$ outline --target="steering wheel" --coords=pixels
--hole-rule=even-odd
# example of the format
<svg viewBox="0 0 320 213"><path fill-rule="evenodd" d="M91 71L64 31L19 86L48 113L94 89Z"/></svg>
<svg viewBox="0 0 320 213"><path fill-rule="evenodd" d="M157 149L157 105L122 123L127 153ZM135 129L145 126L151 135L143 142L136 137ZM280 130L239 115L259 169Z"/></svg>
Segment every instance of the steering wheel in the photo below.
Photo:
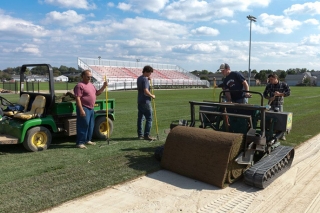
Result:
<svg viewBox="0 0 320 213"><path fill-rule="evenodd" d="M0 98L0 105L2 106L6 106L15 105L3 97L1 95Z"/></svg>

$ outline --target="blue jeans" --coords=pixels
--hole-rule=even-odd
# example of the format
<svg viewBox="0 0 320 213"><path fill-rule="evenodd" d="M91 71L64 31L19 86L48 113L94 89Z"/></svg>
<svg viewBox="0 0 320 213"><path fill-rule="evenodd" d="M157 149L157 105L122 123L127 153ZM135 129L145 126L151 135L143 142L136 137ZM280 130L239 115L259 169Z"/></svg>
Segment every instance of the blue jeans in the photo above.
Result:
<svg viewBox="0 0 320 213"><path fill-rule="evenodd" d="M137 130L138 136L149 136L152 125L152 115L153 111L152 110L151 103L147 103L149 104L138 104L138 113L137 126ZM146 121L144 131L144 132L142 131L143 127L143 123L145 119Z"/></svg>
<svg viewBox="0 0 320 213"><path fill-rule="evenodd" d="M86 107L83 107L83 108L85 112L85 116L80 116L80 112L78 108L76 109L77 117L76 125L77 131L77 136L76 145L78 145L86 143L89 141L91 141L93 133L94 125L94 110Z"/></svg>

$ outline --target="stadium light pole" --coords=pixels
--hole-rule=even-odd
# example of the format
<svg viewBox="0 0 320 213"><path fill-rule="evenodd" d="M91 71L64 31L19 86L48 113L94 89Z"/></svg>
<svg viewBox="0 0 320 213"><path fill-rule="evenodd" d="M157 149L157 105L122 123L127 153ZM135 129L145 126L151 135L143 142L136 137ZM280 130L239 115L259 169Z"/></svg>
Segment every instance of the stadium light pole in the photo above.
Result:
<svg viewBox="0 0 320 213"><path fill-rule="evenodd" d="M251 33L252 25L252 21L255 22L256 22L256 17L249 15L247 17L249 21L250 19L250 32L249 47L249 61L248 74L249 75L248 78L249 83L248 81L249 86L251 86L251 81L250 83L251 75L250 61L251 57Z"/></svg>
<svg viewBox="0 0 320 213"><path fill-rule="evenodd" d="M99 66L100 64L100 62L101 56L98 56L99 62Z"/></svg>

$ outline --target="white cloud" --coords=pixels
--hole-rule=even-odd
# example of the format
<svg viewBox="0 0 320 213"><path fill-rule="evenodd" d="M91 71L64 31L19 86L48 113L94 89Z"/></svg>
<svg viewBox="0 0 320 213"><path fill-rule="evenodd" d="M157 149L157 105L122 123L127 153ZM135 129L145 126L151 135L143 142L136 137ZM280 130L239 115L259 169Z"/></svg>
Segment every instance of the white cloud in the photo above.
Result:
<svg viewBox="0 0 320 213"><path fill-rule="evenodd" d="M285 15L300 14L306 14L315 15L320 14L320 2L318 1L314 1L316 2L309 2L302 4L295 4L290 7L287 9L283 11Z"/></svg>
<svg viewBox="0 0 320 213"><path fill-rule="evenodd" d="M211 19L212 17L212 13L211 15L212 10L208 2L204 1L192 0L185 0L183 1L176 1L167 6L164 10L162 14L167 18L171 20L190 21L207 21ZM231 17L232 15L232 11L222 10L221 13L228 12L225 14L229 14Z"/></svg>
<svg viewBox="0 0 320 213"><path fill-rule="evenodd" d="M125 36L128 32L132 33L131 36L140 38L145 39L152 39L156 40L161 39L176 39L188 34L188 29L184 26L177 24L160 20L154 19L150 19L138 17L133 19L131 18L127 18L122 21L124 22L115 22L109 25L108 27L115 31L119 31L120 29L120 34L125 33Z"/></svg>
<svg viewBox="0 0 320 213"><path fill-rule="evenodd" d="M227 17L233 17L235 12L240 11L250 11L249 7L250 8L255 7L264 7L268 6L271 0L250 0L252 1L244 0L217 0L213 1L197 0L179 0L173 2L165 7L162 13L162 15L171 20L186 21L191 21L189 22L198 21L208 21L214 18Z"/></svg>
<svg viewBox="0 0 320 213"><path fill-rule="evenodd" d="M228 20L224 19L221 19L217 20L212 21L217 24L223 25L228 23Z"/></svg>
<svg viewBox="0 0 320 213"><path fill-rule="evenodd" d="M107 5L109 7L114 7L116 5L112 2L108 2Z"/></svg>
<svg viewBox="0 0 320 213"><path fill-rule="evenodd" d="M130 0L136 2L138 7L143 8L150 11L154 12L158 12L165 7L165 5L170 1L168 0L154 0L150 1L140 0Z"/></svg>
<svg viewBox="0 0 320 213"><path fill-rule="evenodd" d="M253 31L259 32L265 34L270 33L289 34L291 33L296 29L303 24L299 21L290 19L290 18L283 16L269 15L265 13L263 13L258 17L259 22L255 23L253 23L252 28Z"/></svg>
<svg viewBox="0 0 320 213"><path fill-rule="evenodd" d="M141 11L146 10L154 12L158 12L165 7L165 5L170 1L168 0L154 0L150 1L142 0L126 0L128 1L125 1L129 3L121 2L118 4L118 8L122 10L131 10L135 12L140 13Z"/></svg>
<svg viewBox="0 0 320 213"><path fill-rule="evenodd" d="M26 21L22 19L12 17L8 15L6 15L0 11L0 18L1 22L0 29L0 34L6 33L3 35L17 35L17 36L21 35L25 35L29 36L38 37L44 36L48 34L48 30L47 30L41 26L33 24L32 22Z"/></svg>
<svg viewBox="0 0 320 213"><path fill-rule="evenodd" d="M107 43L105 44L103 45L105 46L99 47L98 46L98 50L103 52L112 53L116 53L114 52L118 51L118 49L119 45L114 43L111 44Z"/></svg>
<svg viewBox="0 0 320 213"><path fill-rule="evenodd" d="M174 45L169 48L174 52L182 53L195 54L204 54L216 52L216 51L218 47L215 45L214 45L211 43L205 44L207 43L197 43L193 44L189 43L190 44L184 44Z"/></svg>
<svg viewBox="0 0 320 213"><path fill-rule="evenodd" d="M204 26L201 26L201 27L191 30L191 33L197 35L202 35L215 36L219 34L219 31L216 29Z"/></svg>
<svg viewBox="0 0 320 213"><path fill-rule="evenodd" d="M117 39L124 40L136 38L147 40L162 40L168 42L173 42L177 39L186 39L189 35L189 31L188 27L170 22L154 19L152 19L137 17L135 18L127 18L121 21L112 20L108 20L89 22L77 24L76 26L69 27L65 32L76 35L80 35L91 36L91 39L97 40L98 39L106 40L107 39L116 37Z"/></svg>
<svg viewBox="0 0 320 213"><path fill-rule="evenodd" d="M131 10L131 7L133 7L129 4L120 2L117 7L118 8L122 10L127 11Z"/></svg>
<svg viewBox="0 0 320 213"><path fill-rule="evenodd" d="M320 34L316 35L311 35L307 37L306 37L302 40L302 44L307 45L319 45L320 43Z"/></svg>
<svg viewBox="0 0 320 213"><path fill-rule="evenodd" d="M213 23L221 25L224 25L230 23L234 24L238 22L235 20L227 21L229 20L223 19L217 19L219 20L214 20Z"/></svg>
<svg viewBox="0 0 320 213"><path fill-rule="evenodd" d="M124 43L129 47L139 47L150 48L161 47L161 46L160 42L156 41L150 41L139 39L135 39L131 40L128 40Z"/></svg>
<svg viewBox="0 0 320 213"><path fill-rule="evenodd" d="M65 8L72 8L87 9L87 10L91 9L95 9L96 7L95 3L89 4L87 0L42 0L46 3L49 4L54 5Z"/></svg>
<svg viewBox="0 0 320 213"><path fill-rule="evenodd" d="M60 9L55 6L47 5L40 6L52 9L47 12L20 16L19 11L8 9L15 16L6 14L0 8L0 31L1 41L0 56L3 60L2 66L17 66L16 62L11 62L6 58L17 58L20 62L27 58L37 61L42 60L41 54L45 52L45 56L51 60L64 65L76 66L75 57L94 57L101 56L105 59L118 60L131 60L135 62L136 57L144 61L176 64L187 69L211 69L215 72L218 65L224 62L228 62L234 70L247 69L249 43L246 34L249 27L249 22L245 17L250 14L258 17L257 22L252 22L253 31L263 34L278 33L271 40L280 39L284 43L262 42L266 36L255 35L252 44L251 69L272 69L298 67L303 63L319 61L320 31L320 19L307 15L291 17L280 13L271 15L265 13L260 16L254 13L255 8L268 6L271 1L225 0L157 0L151 1L131 0L112 1L95 1L101 5L100 10L82 12L76 9ZM123 3L122 7L127 11L120 11L117 7L119 2ZM139 16L132 17L133 12L140 12ZM278 11L270 6L266 11ZM39 20L43 20L47 25L41 25ZM165 17L176 18L171 22ZM190 22L181 24L180 20ZM202 36L201 40L196 36ZM94 1L86 0L90 3ZM197 23L201 21L209 22ZM290 43L292 37L294 41ZM231 38L235 40L227 40Z"/></svg>
<svg viewBox="0 0 320 213"><path fill-rule="evenodd" d="M40 51L38 46L37 45L24 43L21 47L17 47L13 49L4 49L3 52L10 53L10 52L17 53L29 53L31 54L40 56L41 55L41 51Z"/></svg>
<svg viewBox="0 0 320 213"><path fill-rule="evenodd" d="M66 26L71 26L78 23L82 22L85 18L84 15L81 15L77 14L77 12L73 10L69 10L61 13L56 11L52 11L52 12L46 14L46 17L44 21L42 21L46 24L56 24Z"/></svg>
<svg viewBox="0 0 320 213"><path fill-rule="evenodd" d="M305 23L315 25L319 25L319 21L316 19L309 19L303 22Z"/></svg>
<svg viewBox="0 0 320 213"><path fill-rule="evenodd" d="M153 55L154 60L157 56L157 54L163 52L162 49L161 43L159 41L149 40L134 38L134 39L123 41L109 41L102 46L98 48L100 51L107 52L113 55L113 57L118 57L132 59L140 58L141 60L145 60L146 58L150 58L149 55Z"/></svg>

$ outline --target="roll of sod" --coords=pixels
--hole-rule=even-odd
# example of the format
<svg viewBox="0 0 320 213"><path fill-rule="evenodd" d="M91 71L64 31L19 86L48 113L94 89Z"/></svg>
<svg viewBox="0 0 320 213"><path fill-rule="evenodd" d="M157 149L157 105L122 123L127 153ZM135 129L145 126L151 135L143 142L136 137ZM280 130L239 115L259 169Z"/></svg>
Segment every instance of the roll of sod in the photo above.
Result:
<svg viewBox="0 0 320 213"><path fill-rule="evenodd" d="M235 162L235 160L244 144L244 138L242 134L215 131L211 129L205 129L183 126L177 126L172 129L168 135L164 147L163 155L161 161L161 165L164 169L198 180L223 188L241 176L246 165L240 165Z"/></svg>

